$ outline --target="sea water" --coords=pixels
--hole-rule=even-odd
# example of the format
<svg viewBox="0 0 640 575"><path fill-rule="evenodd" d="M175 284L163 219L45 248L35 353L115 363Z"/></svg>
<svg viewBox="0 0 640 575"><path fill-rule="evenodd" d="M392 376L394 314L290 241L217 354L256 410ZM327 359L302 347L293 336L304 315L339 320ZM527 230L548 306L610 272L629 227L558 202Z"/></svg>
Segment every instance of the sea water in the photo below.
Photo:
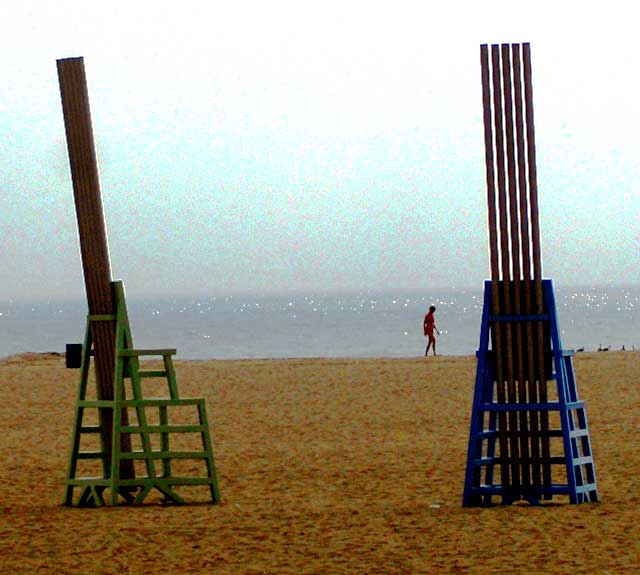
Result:
<svg viewBox="0 0 640 575"><path fill-rule="evenodd" d="M140 347L177 347L179 358L190 359L292 358L299 357L411 357L424 355L423 317L431 304L436 306L436 324L442 333L437 339L437 353L447 355L472 355L478 347L482 307L482 292L470 290L441 290L427 293L407 292L324 294L296 294L273 296L244 295L190 298L186 297L142 300L129 296L127 302L135 346ZM640 350L640 285L602 288L556 288L556 301L563 348L591 351L601 348ZM0 302L0 357L25 352L63 352L67 343L80 343L84 336L87 309L84 301L13 302Z"/></svg>

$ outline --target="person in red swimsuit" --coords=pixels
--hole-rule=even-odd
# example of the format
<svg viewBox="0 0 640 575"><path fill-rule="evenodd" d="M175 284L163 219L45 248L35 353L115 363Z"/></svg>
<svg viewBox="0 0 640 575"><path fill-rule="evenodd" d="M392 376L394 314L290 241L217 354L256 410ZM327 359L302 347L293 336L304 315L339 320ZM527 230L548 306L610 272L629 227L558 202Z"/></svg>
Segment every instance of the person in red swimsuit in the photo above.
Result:
<svg viewBox="0 0 640 575"><path fill-rule="evenodd" d="M437 329L435 322L434 313L436 309L435 306L430 306L429 311L426 315L424 319L424 335L428 338L428 342L425 353L425 357L427 356L429 351L432 346L433 348L433 355L436 356L436 339L433 332L435 331L439 336L441 334Z"/></svg>

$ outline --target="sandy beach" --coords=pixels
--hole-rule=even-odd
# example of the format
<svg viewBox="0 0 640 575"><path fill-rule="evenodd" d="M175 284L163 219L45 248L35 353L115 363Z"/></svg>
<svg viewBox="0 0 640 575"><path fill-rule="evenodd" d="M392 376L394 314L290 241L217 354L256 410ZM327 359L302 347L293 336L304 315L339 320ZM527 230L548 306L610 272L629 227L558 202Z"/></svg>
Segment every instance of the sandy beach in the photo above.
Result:
<svg viewBox="0 0 640 575"><path fill-rule="evenodd" d="M472 356L404 359L328 360L176 361L181 395L206 398L223 503L213 506L194 493L194 504L180 507L151 503L143 506L94 509L67 508L61 505L79 371L65 369L63 356L27 354L0 360L0 384L4 398L0 410L0 573L92 575L113 574L431 574L632 574L640 569L640 496L636 490L640 469L640 354L634 352L578 353L575 360L578 391L587 404L601 503L573 506L562 500L536 509L527 505L463 509L461 504L475 366Z"/></svg>

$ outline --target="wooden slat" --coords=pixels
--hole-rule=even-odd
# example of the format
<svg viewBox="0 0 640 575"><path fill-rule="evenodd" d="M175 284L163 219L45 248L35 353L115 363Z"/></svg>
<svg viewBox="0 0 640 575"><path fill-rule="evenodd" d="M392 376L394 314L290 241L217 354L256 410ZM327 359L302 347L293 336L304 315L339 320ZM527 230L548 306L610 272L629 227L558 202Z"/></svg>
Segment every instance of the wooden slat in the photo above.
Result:
<svg viewBox="0 0 640 575"><path fill-rule="evenodd" d="M498 258L495 195L495 176L493 146L493 132L492 125L490 75L488 57L488 45L481 45L481 70L483 102L483 110L485 153L485 171L487 188L488 221L490 256L490 261L492 284L493 309L499 307L497 287L493 282L499 281L499 265Z"/></svg>
<svg viewBox="0 0 640 575"><path fill-rule="evenodd" d="M513 77L518 175L520 222L520 242L522 258L523 298L524 299L522 312L532 319L525 324L524 344L526 348L527 382L527 401L535 403L538 399L538 393L534 339L534 334L532 321L539 319L548 319L548 317L531 317L534 312L532 292L532 283L531 244L529 218L529 199L527 177L527 157L525 149L525 140L523 104L522 73L520 50L520 44L512 44L513 67L514 71ZM539 417L537 411L532 411L529 416L529 423L531 431L537 431L539 427ZM532 439L530 446L531 454L534 459L540 459L540 447L538 439ZM533 485L541 485L541 471L537 465L531 469Z"/></svg>
<svg viewBox="0 0 640 575"><path fill-rule="evenodd" d="M532 75L530 45L526 43L522 45L523 51L523 71L525 102L526 134L527 138L527 163L529 182L530 215L531 227L533 262L536 296L536 304L541 308L537 311L542 314L542 290L541 283L542 273L540 239L539 220L538 194L534 119L532 85Z"/></svg>
<svg viewBox="0 0 640 575"><path fill-rule="evenodd" d="M500 278L499 267L495 175L493 148L493 129L491 87L488 46L481 45L481 70L483 101L483 110L487 191L489 238L490 248L492 313L497 315L500 311L499 282ZM499 444L501 453L508 454L508 439L506 433L506 415L499 414ZM502 362L497 359L495 367L497 396L499 401L505 402ZM500 358L502 353L502 329L500 325L494 325L492 332L493 334L494 357ZM509 485L509 469L505 463L501 468L501 475L504 481Z"/></svg>
<svg viewBox="0 0 640 575"><path fill-rule="evenodd" d="M521 256L520 220L518 188L516 175L516 149L514 127L514 96L512 92L512 76L517 75L518 70L514 68L512 73L512 65L509 44L502 44L502 51L505 101L505 118L507 153L509 202L512 264L513 294L513 312L517 317L522 313L521 302L521 281L522 277ZM517 386L517 402L527 402L526 379L524 373L526 349L525 342L523 338L523 326L521 320L514 323L515 335L515 362L514 369ZM519 435L520 439L519 445L521 458L520 471L522 484L527 487L531 484L530 477L529 446L529 436L524 433ZM519 412L518 429L525 432L529 428L527 412Z"/></svg>
<svg viewBox="0 0 640 575"><path fill-rule="evenodd" d="M525 102L525 114L527 138L527 161L529 180L529 191L531 226L536 313L543 313L542 274L539 220L537 175L532 87L532 77L530 44L526 43L523 46L523 71ZM545 345L544 328L542 322L536 322L538 376L539 387L538 392L540 401L544 403L547 399L547 380L545 354L549 345ZM546 464L543 468L543 484L547 485L551 483L551 469ZM550 443L543 438L542 443L542 459L547 458L550 452ZM540 425L543 430L548 429L549 423L546 413L540 413Z"/></svg>
<svg viewBox="0 0 640 575"><path fill-rule="evenodd" d="M504 313L517 315L521 314L520 301L520 283L521 275L519 221L515 158L515 146L513 100L512 89L510 48L508 44L502 44L501 50L504 104L504 125L507 163L507 184L510 261L510 277L505 279L505 289L510 296L509 306ZM512 347L512 352L508 354L508 389L509 401L514 402L526 400L525 384L522 377L524 367L523 354L524 353L521 322L509 323L509 334L508 345ZM518 471L521 484L529 485L529 454L527 436L520 435L518 446L519 458ZM526 430L528 426L527 414L523 412L515 413L509 414L512 441L516 441L515 433L520 429Z"/></svg>
<svg viewBox="0 0 640 575"><path fill-rule="evenodd" d="M502 99L503 86L500 57L500 47L492 44L492 56L494 120L498 192L498 216L500 239L499 245L500 251L501 273L502 312L512 314L509 284L511 277L511 270L508 209L507 202L506 175L504 141L504 111ZM502 379L500 383L501 388L506 385L508 403L516 402L513 372L512 325L507 321L503 327L503 341L504 345L502 353L497 357L497 361L503 363ZM519 467L517 463L519 448L517 438L511 431L517 430L517 414L508 412L505 428L508 437L509 453L512 461L509 480L516 490L520 484L519 477Z"/></svg>

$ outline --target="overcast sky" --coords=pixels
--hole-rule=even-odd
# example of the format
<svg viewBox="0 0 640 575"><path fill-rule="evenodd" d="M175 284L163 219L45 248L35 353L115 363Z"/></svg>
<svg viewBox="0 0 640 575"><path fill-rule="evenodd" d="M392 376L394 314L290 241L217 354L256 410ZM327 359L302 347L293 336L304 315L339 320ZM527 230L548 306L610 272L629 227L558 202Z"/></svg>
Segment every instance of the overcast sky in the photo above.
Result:
<svg viewBox="0 0 640 575"><path fill-rule="evenodd" d="M3 32L0 36L0 234L3 272L0 299L82 297L84 290L55 59L84 56L114 277L124 279L129 296L380 289L480 288L488 270L479 44L531 41L544 275L564 285L640 282L640 83L635 64L638 58L637 19L624 2L606 2L598 10L581 2L312 2L91 2L25 2L3 6Z"/></svg>

